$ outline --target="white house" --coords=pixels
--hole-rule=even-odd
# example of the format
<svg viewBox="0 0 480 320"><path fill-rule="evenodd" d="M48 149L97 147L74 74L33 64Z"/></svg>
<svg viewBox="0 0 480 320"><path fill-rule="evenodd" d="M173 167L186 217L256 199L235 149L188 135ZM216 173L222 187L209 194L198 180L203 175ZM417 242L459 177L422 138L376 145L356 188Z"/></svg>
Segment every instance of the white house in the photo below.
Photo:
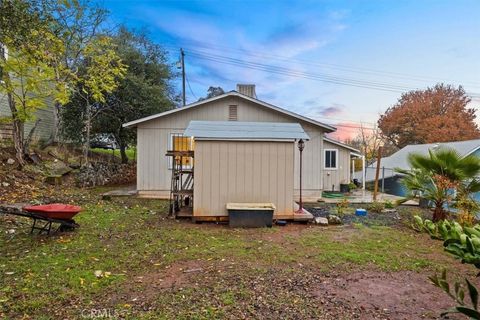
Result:
<svg viewBox="0 0 480 320"><path fill-rule="evenodd" d="M137 188L139 195L149 197L169 198L171 186L171 169L172 165L171 158L166 156L168 150L174 148L184 150L195 150L194 138L182 135L191 121L271 122L280 123L299 123L311 139L305 143L305 148L303 152L303 178L302 187L303 197L313 200L318 199L321 195L322 190L339 190L341 183L348 183L351 179L351 158L360 156L359 151L325 136L325 134L333 132L337 129L332 126L292 112L257 99L254 85L237 85L237 91L231 91L216 97L193 103L189 105L126 123L123 127L135 127L137 131ZM294 153L294 172L293 183L295 197L299 196L299 151ZM183 159L182 165L186 167L193 166L194 159ZM253 157L248 160L254 164L258 159ZM291 144L291 148L296 148L295 144ZM277 166L273 161L270 166Z"/></svg>

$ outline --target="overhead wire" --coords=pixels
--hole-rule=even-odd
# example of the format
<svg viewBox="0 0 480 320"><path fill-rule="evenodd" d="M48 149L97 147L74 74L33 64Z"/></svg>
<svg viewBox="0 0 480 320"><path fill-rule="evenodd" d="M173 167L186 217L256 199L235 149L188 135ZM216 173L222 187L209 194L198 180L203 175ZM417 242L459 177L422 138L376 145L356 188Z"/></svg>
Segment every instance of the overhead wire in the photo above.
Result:
<svg viewBox="0 0 480 320"><path fill-rule="evenodd" d="M200 59L233 66L277 74L292 77L302 78L311 80L356 87L372 89L393 92L402 93L409 90L418 89L399 84L390 84L376 81L364 80L352 78L345 78L330 74L324 73L318 73L308 72L257 62L244 60L216 54L204 52L197 49L184 49L192 58ZM321 119L358 123L362 125L336 123L335 126L338 127L368 130L376 130L376 125L373 127L363 126L364 122L350 120L325 117L316 117ZM188 77L186 78L189 89L193 96L197 99L191 87ZM480 97L480 93L467 93L473 98Z"/></svg>
<svg viewBox="0 0 480 320"><path fill-rule="evenodd" d="M302 71L298 71L296 70L278 66L265 64L256 62L247 61L235 58L224 56L211 54L209 55L219 59L224 59L234 61L240 63L246 63L256 65L267 66L273 68L277 68L284 71L302 73ZM361 80L350 78L341 78L336 75L324 73L320 74L318 74L331 79L339 79L357 82L370 82L371 84L375 84L384 85L384 83L368 81ZM207 55L203 53L195 50L190 50L190 52L191 52L205 56ZM394 85L397 87L401 89L409 88L406 86Z"/></svg>
<svg viewBox="0 0 480 320"><path fill-rule="evenodd" d="M209 43L193 40L189 41L183 41L187 50L191 50L194 48L196 50L210 50L218 52L223 52L227 51L239 53L253 57L262 58L274 59L287 62L297 62L302 64L340 70L347 72L385 76L386 77L404 79L418 81L454 82L457 83L460 81L449 79L439 79L439 78L408 74L404 73L378 70L374 69L364 68L327 63L323 63L316 61L305 59L301 59L278 55L269 53L261 52L239 48L234 48L222 45ZM466 82L464 81L461 83L480 88L480 83L474 82ZM178 44L173 44L169 45L165 45L174 48L178 48ZM203 52L209 53L208 51Z"/></svg>
<svg viewBox="0 0 480 320"><path fill-rule="evenodd" d="M391 84L383 82L374 81L349 78L343 78L336 75L328 74L308 73L292 69L250 61L209 53L198 49L188 49L191 56L195 56L200 59L240 67L241 67L293 77L302 77L307 79L342 85L346 85L363 88L402 93L406 91L419 89L418 87L414 87L398 84ZM475 99L480 98L480 93L467 92L468 95ZM172 45L166 45L166 47L177 47Z"/></svg>
<svg viewBox="0 0 480 320"><path fill-rule="evenodd" d="M291 69L263 64L250 62L242 60L227 58L218 58L201 55L194 53L190 53L190 56L196 58L224 64L273 73L292 77L301 78L324 82L351 86L355 87L373 89L392 92L401 93L412 89L410 88L371 82L337 77L333 77L329 75L320 74L316 74L308 72L299 71Z"/></svg>
<svg viewBox="0 0 480 320"><path fill-rule="evenodd" d="M196 100L198 100L198 98L193 91L190 84L188 76L185 73L185 78L187 82L189 89L191 93Z"/></svg>
<svg viewBox="0 0 480 320"><path fill-rule="evenodd" d="M302 78L330 83L357 87L401 93L406 91L420 89L417 87L413 87L401 84L390 84L381 82L340 77L330 74L326 74L307 72L297 70L278 66L255 62L213 54L205 54L195 50L188 50L189 54L191 57L234 66L267 72L293 77ZM480 94L467 92L471 96L474 98L480 97Z"/></svg>

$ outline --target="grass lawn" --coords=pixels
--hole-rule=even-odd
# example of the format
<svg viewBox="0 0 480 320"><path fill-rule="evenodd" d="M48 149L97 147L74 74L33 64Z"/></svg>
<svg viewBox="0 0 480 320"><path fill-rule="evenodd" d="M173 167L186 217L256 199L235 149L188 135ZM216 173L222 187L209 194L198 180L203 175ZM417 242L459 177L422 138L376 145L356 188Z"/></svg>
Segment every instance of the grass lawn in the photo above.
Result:
<svg viewBox="0 0 480 320"><path fill-rule="evenodd" d="M125 199L102 201L93 190L88 196L79 197L85 210L76 219L81 226L78 231L50 236L28 235L28 220L0 216L0 318L57 319L94 318L99 315L109 315L113 318L141 319L284 318L339 319L388 317L402 312L409 319L438 316L438 312L453 304L443 293L428 283L427 276L444 267L454 276L474 277L476 269L460 264L442 250L441 243L407 229L382 226L362 226L322 227L290 224L286 227L275 227L271 229L230 229L226 226L211 224L196 225L188 221L176 221L166 217L167 203L159 200ZM369 303L369 292L374 295L383 290L384 294ZM383 295L394 299L395 291L400 300L384 301Z"/></svg>
<svg viewBox="0 0 480 320"><path fill-rule="evenodd" d="M99 153L106 154L111 156L112 154L116 157L120 158L121 157L119 149L111 150L98 148L94 148L90 150L95 153ZM128 148L130 149L126 149L126 154L129 160L135 160L136 154L136 150L132 148Z"/></svg>

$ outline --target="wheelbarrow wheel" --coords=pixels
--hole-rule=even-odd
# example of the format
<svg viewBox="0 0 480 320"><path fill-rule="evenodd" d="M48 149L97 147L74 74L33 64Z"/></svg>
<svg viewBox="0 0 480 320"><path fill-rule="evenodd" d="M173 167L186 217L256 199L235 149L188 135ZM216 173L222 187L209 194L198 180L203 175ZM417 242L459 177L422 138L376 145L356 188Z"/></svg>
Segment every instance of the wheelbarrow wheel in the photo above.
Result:
<svg viewBox="0 0 480 320"><path fill-rule="evenodd" d="M70 224L61 224L59 228L59 231L62 232L69 232L74 231L77 226L78 226L74 220L68 220L67 222Z"/></svg>

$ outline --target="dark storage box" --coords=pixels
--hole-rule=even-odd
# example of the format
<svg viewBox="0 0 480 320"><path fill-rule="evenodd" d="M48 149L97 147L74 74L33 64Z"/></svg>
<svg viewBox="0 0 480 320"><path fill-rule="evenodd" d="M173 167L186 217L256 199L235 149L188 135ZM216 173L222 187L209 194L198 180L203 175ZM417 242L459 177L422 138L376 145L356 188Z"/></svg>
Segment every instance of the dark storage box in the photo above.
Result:
<svg viewBox="0 0 480 320"><path fill-rule="evenodd" d="M340 192L342 193L346 193L350 192L350 188L349 184L340 184Z"/></svg>
<svg viewBox="0 0 480 320"><path fill-rule="evenodd" d="M273 215L275 208L274 204L268 203L230 203L226 205L229 216L229 226L236 228L272 227L273 219Z"/></svg>

